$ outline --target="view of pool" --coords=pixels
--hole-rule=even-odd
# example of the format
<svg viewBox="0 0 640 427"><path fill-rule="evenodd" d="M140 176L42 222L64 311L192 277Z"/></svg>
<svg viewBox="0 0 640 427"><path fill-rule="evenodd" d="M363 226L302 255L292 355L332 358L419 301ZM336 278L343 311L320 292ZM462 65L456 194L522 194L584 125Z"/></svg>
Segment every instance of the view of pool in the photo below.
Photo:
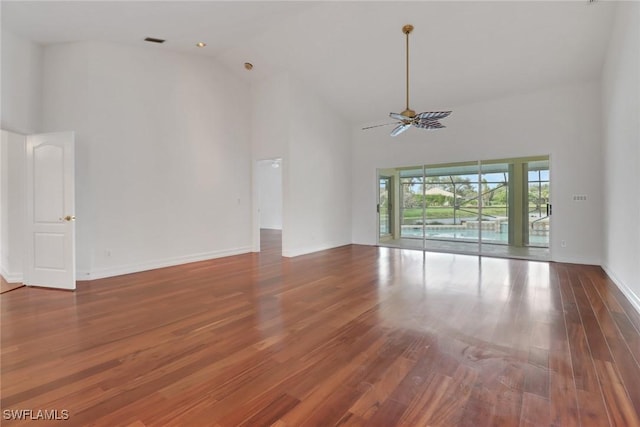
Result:
<svg viewBox="0 0 640 427"><path fill-rule="evenodd" d="M426 228L426 239L454 240L475 241L479 240L479 234L477 229L436 229ZM494 231L482 230L482 241L491 243L504 244L508 244L508 232L503 233ZM402 238L423 238L423 229L417 228L402 228ZM529 235L529 243L536 246L549 246L549 241L548 236Z"/></svg>

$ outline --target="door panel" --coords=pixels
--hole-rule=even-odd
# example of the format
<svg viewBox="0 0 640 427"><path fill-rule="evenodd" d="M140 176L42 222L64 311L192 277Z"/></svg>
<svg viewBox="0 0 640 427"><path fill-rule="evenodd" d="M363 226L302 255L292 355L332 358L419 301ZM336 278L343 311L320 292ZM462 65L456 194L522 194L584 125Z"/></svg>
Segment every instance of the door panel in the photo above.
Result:
<svg viewBox="0 0 640 427"><path fill-rule="evenodd" d="M392 238L393 230L392 191L392 177L380 176L379 179L379 193L378 195L379 199L378 208L379 230L379 240Z"/></svg>
<svg viewBox="0 0 640 427"><path fill-rule="evenodd" d="M64 194L64 147L49 145L41 145L33 148L33 163L34 167L33 171L34 211L35 220L40 223L48 222L53 223L58 222L58 218L64 217L64 199L59 196Z"/></svg>
<svg viewBox="0 0 640 427"><path fill-rule="evenodd" d="M65 268L65 259L64 255L65 243L65 237L64 233L34 233L34 264L36 268L52 269L61 270Z"/></svg>
<svg viewBox="0 0 640 427"><path fill-rule="evenodd" d="M26 155L27 159L27 175L26 179L27 189L27 217L26 232L27 256L25 266L25 284L66 289L75 289L75 222L74 171L74 136L72 132L31 135L27 137Z"/></svg>
<svg viewBox="0 0 640 427"><path fill-rule="evenodd" d="M527 211L528 221L527 245L539 247L549 247L550 225L551 208L550 201L550 187L549 162L547 158L544 160L532 161L527 164L528 207Z"/></svg>
<svg viewBox="0 0 640 427"><path fill-rule="evenodd" d="M477 228L483 244L507 245L513 243L513 239L509 236L510 209L513 210L509 202L509 189L512 184L511 174L512 168L510 162L496 161L481 162L481 171L479 184L481 201L482 213L480 216L481 220L478 224Z"/></svg>

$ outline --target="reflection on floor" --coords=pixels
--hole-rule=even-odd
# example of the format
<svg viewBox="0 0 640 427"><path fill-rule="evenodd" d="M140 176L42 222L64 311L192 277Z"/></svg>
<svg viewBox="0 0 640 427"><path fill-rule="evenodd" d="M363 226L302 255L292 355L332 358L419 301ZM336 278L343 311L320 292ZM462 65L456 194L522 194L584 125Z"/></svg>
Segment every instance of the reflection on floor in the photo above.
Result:
<svg viewBox="0 0 640 427"><path fill-rule="evenodd" d="M516 247L505 245L491 244L483 243L479 252L478 242L459 242L428 239L424 241L424 248L422 239L403 238L383 241L379 242L379 246L423 250L434 252L457 253L475 255L479 254L487 256L524 259L542 261L546 261L550 260L549 248L531 247Z"/></svg>
<svg viewBox="0 0 640 427"><path fill-rule="evenodd" d="M276 229L260 229L260 252L262 256L266 258L271 257L275 259L279 259L282 255L282 230Z"/></svg>

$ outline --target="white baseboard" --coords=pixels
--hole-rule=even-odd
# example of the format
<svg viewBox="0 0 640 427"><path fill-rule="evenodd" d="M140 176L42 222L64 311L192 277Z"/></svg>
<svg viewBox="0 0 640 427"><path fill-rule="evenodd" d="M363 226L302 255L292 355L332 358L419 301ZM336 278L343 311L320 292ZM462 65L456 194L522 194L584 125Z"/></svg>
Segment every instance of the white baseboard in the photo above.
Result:
<svg viewBox="0 0 640 427"><path fill-rule="evenodd" d="M352 244L351 242L333 242L335 243L330 243L313 246L309 246L305 247L291 249L287 250L283 250L282 256L287 257L294 257L308 254L324 250L332 249L337 247L344 246Z"/></svg>
<svg viewBox="0 0 640 427"><path fill-rule="evenodd" d="M244 254L252 251L250 246L237 248L189 255L150 261L142 263L102 268L98 268L91 271L77 271L77 280L92 280L134 273L196 262L236 255Z"/></svg>
<svg viewBox="0 0 640 427"><path fill-rule="evenodd" d="M628 285L627 285L614 274L611 269L604 265L601 266L605 272L614 283L627 298L638 313L640 314L640 296L634 293Z"/></svg>
<svg viewBox="0 0 640 427"><path fill-rule="evenodd" d="M0 272L0 273L5 280L9 283L23 283L24 279L24 277L22 273L12 272L7 271L3 269Z"/></svg>
<svg viewBox="0 0 640 427"><path fill-rule="evenodd" d="M573 264L589 265L593 265L600 266L602 263L601 259L592 258L594 259L587 258L569 257L551 257L553 262Z"/></svg>

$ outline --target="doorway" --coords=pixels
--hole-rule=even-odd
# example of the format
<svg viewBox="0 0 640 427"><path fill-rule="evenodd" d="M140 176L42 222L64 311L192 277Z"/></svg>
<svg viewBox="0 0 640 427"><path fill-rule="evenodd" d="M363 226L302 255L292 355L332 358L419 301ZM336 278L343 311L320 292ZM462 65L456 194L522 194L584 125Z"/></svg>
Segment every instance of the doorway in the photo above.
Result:
<svg viewBox="0 0 640 427"><path fill-rule="evenodd" d="M255 167L255 186L257 190L257 210L256 214L257 220L258 241L257 250L259 252L267 251L281 256L282 250L283 208L283 181L282 176L283 162L281 158L271 158L257 161Z"/></svg>

